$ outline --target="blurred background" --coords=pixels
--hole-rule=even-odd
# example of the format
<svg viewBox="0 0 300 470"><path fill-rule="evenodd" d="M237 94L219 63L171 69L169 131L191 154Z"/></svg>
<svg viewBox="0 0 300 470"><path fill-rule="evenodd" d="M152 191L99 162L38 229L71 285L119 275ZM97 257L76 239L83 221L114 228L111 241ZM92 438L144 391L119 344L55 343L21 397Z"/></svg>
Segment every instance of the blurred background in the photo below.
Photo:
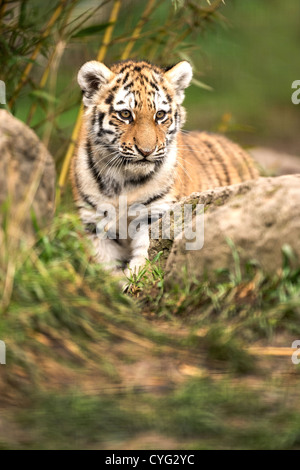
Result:
<svg viewBox="0 0 300 470"><path fill-rule="evenodd" d="M194 67L194 79L186 94L185 104L188 118L184 129L202 129L224 133L250 150L258 147L271 148L281 161L289 154L300 157L299 106L292 104L292 82L300 79L300 5L299 0L103 0L57 0L50 2L35 0L0 0L0 79L6 83L6 103L0 105L33 129L53 155L57 172L58 194L55 216L47 230L41 230L30 212L36 237L29 248L24 242L23 232L14 230L18 222L10 210L10 200L1 200L0 253L0 340L5 340L7 365L0 365L0 448L179 449L300 448L299 367L291 363L289 346L300 334L300 270L291 266L292 252L285 246L282 269L268 275L251 265L245 276L234 272L220 273L216 281L186 279L183 286L164 283L164 271L158 255L135 282L130 296L122 294L116 281L93 262L86 236L73 206L68 181L69 164L75 148L79 129L81 95L76 78L80 66L86 61L98 58L107 64L129 58L146 60L164 66L188 59ZM21 163L31 152L21 147L18 152ZM29 204L21 206L20 217L29 210ZM12 172L13 179L22 165L15 165Z"/></svg>

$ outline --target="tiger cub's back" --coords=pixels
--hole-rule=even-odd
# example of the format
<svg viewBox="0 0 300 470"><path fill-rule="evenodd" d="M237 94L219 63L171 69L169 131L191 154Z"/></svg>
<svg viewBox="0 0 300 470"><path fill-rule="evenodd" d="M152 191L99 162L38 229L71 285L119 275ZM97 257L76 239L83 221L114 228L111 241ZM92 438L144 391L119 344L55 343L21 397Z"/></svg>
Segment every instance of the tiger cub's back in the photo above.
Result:
<svg viewBox="0 0 300 470"><path fill-rule="evenodd" d="M177 174L174 187L176 198L187 196L193 192L197 192L206 190L221 186L225 186L234 184L259 177L259 173L254 162L248 153L243 150L240 146L221 135L205 132L200 132L195 131L187 133L180 133L177 140L178 145L177 158Z"/></svg>

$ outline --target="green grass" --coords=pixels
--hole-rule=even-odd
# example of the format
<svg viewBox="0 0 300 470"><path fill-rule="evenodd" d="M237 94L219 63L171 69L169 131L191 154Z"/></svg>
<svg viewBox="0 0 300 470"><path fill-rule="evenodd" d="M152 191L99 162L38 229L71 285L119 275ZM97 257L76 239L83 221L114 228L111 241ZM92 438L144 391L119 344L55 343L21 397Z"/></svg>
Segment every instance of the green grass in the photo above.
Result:
<svg viewBox="0 0 300 470"><path fill-rule="evenodd" d="M247 351L247 347L256 342L268 343L280 335L285 338L286 346L290 346L293 338L300 337L300 269L296 268L293 254L288 246L283 246L283 254L282 269L272 275L264 273L256 264L248 263L243 270L236 251L233 247L233 255L235 262L234 273L223 270L216 272L214 279L208 280L189 276L183 268L180 280L165 279L163 268L155 262L149 262L132 285L132 294L137 297L141 309L158 318L164 318L171 322L183 321L190 327L190 336L185 340L187 346L202 349L208 363L223 363L232 371L246 374L256 369L256 361ZM203 332L199 338L198 333L199 329Z"/></svg>
<svg viewBox="0 0 300 470"><path fill-rule="evenodd" d="M288 246L283 246L282 267L278 272L271 274L264 273L262 269L254 263L248 262L242 270L236 251L232 251L235 262L235 271L231 272L224 270L217 271L213 280L204 279L200 280L187 275L183 267L180 281L167 278L166 282L163 268L156 265L156 261L149 262L146 268L142 271L136 284L137 294L142 303L148 304L152 300L151 307L158 315L168 317L173 316L189 318L191 322L203 326L213 324L217 321L224 323L234 323L234 329L241 339L254 340L260 338L268 338L279 329L284 329L295 334L300 334L300 270L295 265L294 255ZM243 321L239 329L239 320Z"/></svg>

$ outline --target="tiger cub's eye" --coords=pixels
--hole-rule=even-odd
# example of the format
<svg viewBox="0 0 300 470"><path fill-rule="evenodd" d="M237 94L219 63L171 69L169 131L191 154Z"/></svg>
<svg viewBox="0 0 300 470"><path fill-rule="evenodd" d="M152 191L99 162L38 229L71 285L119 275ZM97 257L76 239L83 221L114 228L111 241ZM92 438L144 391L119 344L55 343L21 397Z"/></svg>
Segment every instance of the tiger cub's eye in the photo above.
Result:
<svg viewBox="0 0 300 470"><path fill-rule="evenodd" d="M164 118L166 114L166 112L162 110L161 110L157 112L156 115L156 119L159 119L160 120Z"/></svg>
<svg viewBox="0 0 300 470"><path fill-rule="evenodd" d="M117 113L124 119L128 119L131 118L131 112L128 110L122 110Z"/></svg>

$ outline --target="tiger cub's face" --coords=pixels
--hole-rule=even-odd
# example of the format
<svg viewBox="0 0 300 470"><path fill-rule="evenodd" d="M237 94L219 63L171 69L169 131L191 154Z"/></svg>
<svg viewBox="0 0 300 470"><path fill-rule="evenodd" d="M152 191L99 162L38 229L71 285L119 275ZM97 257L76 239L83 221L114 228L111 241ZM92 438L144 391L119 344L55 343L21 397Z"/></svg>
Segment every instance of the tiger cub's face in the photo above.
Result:
<svg viewBox="0 0 300 470"><path fill-rule="evenodd" d="M181 105L184 98L184 90L190 83L192 76L192 69L189 63L184 61L167 70L162 69L142 61L138 62L128 61L113 65L110 69L100 62L92 61L83 65L78 74L78 81L83 93L83 103L85 107L85 128L95 152L99 153L99 159L104 156L105 165L116 168L120 171L125 170L140 174L146 174L153 171L162 164L175 137L184 121L185 113Z"/></svg>

